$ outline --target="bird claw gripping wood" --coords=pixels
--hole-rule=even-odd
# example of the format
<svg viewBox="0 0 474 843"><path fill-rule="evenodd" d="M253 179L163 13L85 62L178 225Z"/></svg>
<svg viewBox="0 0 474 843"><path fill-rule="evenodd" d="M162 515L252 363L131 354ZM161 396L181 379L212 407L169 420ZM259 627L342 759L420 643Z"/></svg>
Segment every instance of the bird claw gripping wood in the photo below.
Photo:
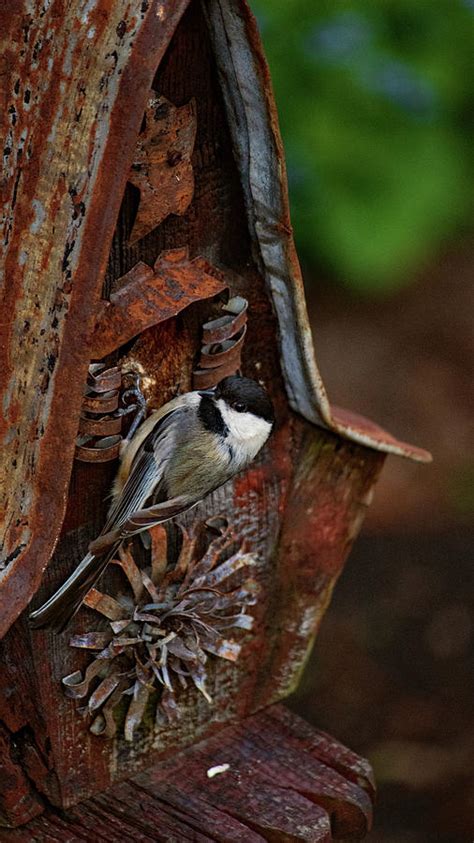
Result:
<svg viewBox="0 0 474 843"><path fill-rule="evenodd" d="M145 418L147 410L147 401L141 389L141 377L139 371L124 371L122 375L122 384L126 387L121 395L121 401L123 405L122 412L124 416L135 411L133 420L126 437L126 441L130 441L141 423Z"/></svg>
<svg viewBox="0 0 474 843"><path fill-rule="evenodd" d="M76 445L75 459L86 462L108 462L118 457L123 437L122 432L124 416L136 412L126 439L130 439L145 416L146 412L146 400L141 391L139 373L132 371L122 372L118 366L108 368L102 363L92 363L89 367L79 425L79 430Z"/></svg>
<svg viewBox="0 0 474 843"><path fill-rule="evenodd" d="M97 735L113 737L117 730L118 706L124 697L129 702L122 716L124 738L130 742L146 711L155 706L155 727L179 718L181 695L189 693L193 686L212 704L206 685L210 656L235 662L241 651L241 644L226 637L232 629L251 630L254 620L247 610L257 602L258 586L254 576L258 560L247 552L224 517L215 517L195 525L189 533L181 527L181 548L170 565L169 530L160 524L151 530L150 568L146 571L138 567L129 548L121 548L115 562L122 572L128 589L116 598L92 588L84 603L107 619L109 629L72 636L70 646L96 652L84 673L77 671L63 678L67 696L87 702L80 712L92 719L90 730Z"/></svg>

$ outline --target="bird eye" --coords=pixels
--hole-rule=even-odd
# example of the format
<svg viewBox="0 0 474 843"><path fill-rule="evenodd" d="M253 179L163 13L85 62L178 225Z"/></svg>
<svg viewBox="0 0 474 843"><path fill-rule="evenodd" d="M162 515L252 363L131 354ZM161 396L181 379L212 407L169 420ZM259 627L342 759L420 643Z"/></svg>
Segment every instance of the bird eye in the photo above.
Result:
<svg viewBox="0 0 474 843"><path fill-rule="evenodd" d="M246 412L247 410L247 406L245 403L241 402L235 402L233 406L234 406L234 409L238 412Z"/></svg>

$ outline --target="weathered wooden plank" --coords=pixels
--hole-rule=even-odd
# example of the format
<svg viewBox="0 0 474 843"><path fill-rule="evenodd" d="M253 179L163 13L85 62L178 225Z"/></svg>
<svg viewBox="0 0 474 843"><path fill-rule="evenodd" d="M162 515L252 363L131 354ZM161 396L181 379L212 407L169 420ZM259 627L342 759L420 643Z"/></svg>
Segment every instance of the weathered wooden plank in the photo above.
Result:
<svg viewBox="0 0 474 843"><path fill-rule="evenodd" d="M330 843L335 839L361 840L370 828L371 803L364 788L354 784L327 764L323 764L314 757L314 746L319 744L321 735L289 711L274 707L224 731L98 796L60 815L49 807L44 817L33 820L23 829L0 832L0 839L8 843L76 841L95 839L112 843L119 840L156 841L217 841L221 843L258 843L262 840L284 842ZM351 758L351 770L358 766L370 774L367 763L339 745L339 752ZM354 803L365 806L360 813L354 811Z"/></svg>
<svg viewBox="0 0 474 843"><path fill-rule="evenodd" d="M269 662L262 661L258 700L262 706L292 692L298 683L308 650L316 635L336 582L355 538L362 524L384 461L384 455L340 440L331 434L321 434L317 429L308 426L298 429L300 444L295 472L285 504L284 518L278 544L274 572L274 599L272 621L276 635L269 628L268 637L274 641L274 646L268 649Z"/></svg>
<svg viewBox="0 0 474 843"><path fill-rule="evenodd" d="M277 720L285 734L286 745L292 746L295 750L309 753L338 772L346 779L365 789L372 800L375 794L375 784L372 768L367 760L359 756L331 736L313 728L302 718L295 718L288 708L282 705L274 705L262 712L261 717L270 720L269 729Z"/></svg>
<svg viewBox="0 0 474 843"><path fill-rule="evenodd" d="M10 829L0 829L0 840L4 843L90 843L90 832L86 829L81 827L80 823L74 824L49 811L47 815L38 817L33 825L29 823L24 828ZM93 838L100 840L99 836Z"/></svg>
<svg viewBox="0 0 474 843"><path fill-rule="evenodd" d="M148 773L140 774L136 780L140 785L155 792L161 792L161 781L168 781L171 768L179 775L180 787L185 793L205 795L205 799L216 806L226 807L234 816L250 818L257 815L257 794L265 793L268 800L270 790L275 787L285 792L297 793L330 815L332 832L337 838L354 837L363 838L371 826L372 812L372 798L360 784L353 782L333 767L329 756L324 764L314 754L313 747L321 738L321 734L283 707L274 706L255 715L190 749L177 758L168 760ZM228 769L208 780L207 771L217 765L228 765ZM368 764L353 754L353 763L361 765Z"/></svg>
<svg viewBox="0 0 474 843"><path fill-rule="evenodd" d="M26 822L30 819L42 813L44 809L44 804L39 795L31 786L26 774L14 756L14 750L11 739L11 733L0 723L0 773L2 784L2 788L0 792L0 825L15 825Z"/></svg>
<svg viewBox="0 0 474 843"><path fill-rule="evenodd" d="M210 839L223 843L262 843L264 837L241 822L232 815L220 809L220 806L210 805L206 798L205 789L202 795L179 789L179 780L174 784L170 782L163 783L157 788L141 780L140 784L134 783L139 790L144 790L159 800L164 809L171 815L186 821L192 828L208 835Z"/></svg>
<svg viewBox="0 0 474 843"><path fill-rule="evenodd" d="M371 802L365 791L347 780L330 765L323 764L303 747L293 748L284 729L280 732L259 716L258 719L247 719L245 738L240 744L243 766L246 771L269 783L277 781L280 786L289 789L295 789L307 798L324 808L331 814L334 835L343 838L349 834L365 835L371 822Z"/></svg>

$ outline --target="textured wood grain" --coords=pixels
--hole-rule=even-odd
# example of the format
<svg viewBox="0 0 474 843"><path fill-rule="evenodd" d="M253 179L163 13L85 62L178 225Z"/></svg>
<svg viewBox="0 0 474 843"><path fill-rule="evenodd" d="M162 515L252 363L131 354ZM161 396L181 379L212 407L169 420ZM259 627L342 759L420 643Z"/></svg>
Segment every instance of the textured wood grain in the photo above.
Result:
<svg viewBox="0 0 474 843"><path fill-rule="evenodd" d="M39 843L96 839L100 841L136 840L141 841L217 841L221 843L259 843L265 841L283 842L330 843L334 840L362 840L371 827L372 809L371 771L367 763L324 734L314 729L288 710L276 706L247 719L169 760L58 816L50 807L41 818L32 821L22 830L0 832L5 843L24 843L33 839ZM342 757L344 761L344 773L332 767L332 759L340 763ZM357 784L351 781L356 774Z"/></svg>

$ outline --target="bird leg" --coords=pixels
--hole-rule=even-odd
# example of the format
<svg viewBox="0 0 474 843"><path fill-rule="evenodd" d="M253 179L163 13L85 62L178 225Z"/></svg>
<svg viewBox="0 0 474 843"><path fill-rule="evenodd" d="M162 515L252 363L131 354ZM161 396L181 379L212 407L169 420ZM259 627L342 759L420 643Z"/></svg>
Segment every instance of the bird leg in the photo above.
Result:
<svg viewBox="0 0 474 843"><path fill-rule="evenodd" d="M125 406L121 411L124 416L135 411L135 415L127 435L124 439L125 443L129 442L133 437L137 429L144 419L146 415L147 407L147 401L141 390L140 375L137 371L129 371L124 373L124 376L132 382L132 385L123 392L121 398L122 402Z"/></svg>

